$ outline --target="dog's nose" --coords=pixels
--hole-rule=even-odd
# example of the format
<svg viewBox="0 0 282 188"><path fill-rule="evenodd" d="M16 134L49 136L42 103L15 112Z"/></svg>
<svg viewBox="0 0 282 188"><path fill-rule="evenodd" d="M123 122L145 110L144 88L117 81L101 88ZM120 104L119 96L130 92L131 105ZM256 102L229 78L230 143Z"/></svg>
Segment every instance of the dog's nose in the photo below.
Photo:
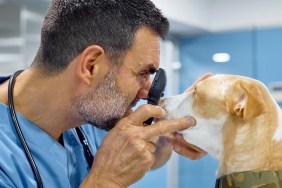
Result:
<svg viewBox="0 0 282 188"><path fill-rule="evenodd" d="M168 108L167 110L166 106L167 108L166 101L165 99L161 99L158 104L158 106L165 110L166 112L166 116L164 118L158 119L155 121L167 119L168 115Z"/></svg>

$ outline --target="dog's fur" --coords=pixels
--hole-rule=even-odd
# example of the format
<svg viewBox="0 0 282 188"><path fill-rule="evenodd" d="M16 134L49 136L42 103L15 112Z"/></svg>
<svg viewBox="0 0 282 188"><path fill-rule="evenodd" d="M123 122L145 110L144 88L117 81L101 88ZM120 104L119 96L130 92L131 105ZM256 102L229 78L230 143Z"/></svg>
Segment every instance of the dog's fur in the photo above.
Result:
<svg viewBox="0 0 282 188"><path fill-rule="evenodd" d="M272 97L266 87L262 83L257 80L246 77L235 75L215 75L196 84L194 91L176 96L169 97L162 100L159 105L167 111L167 115L166 119L171 119L188 116L192 116L196 119L197 123L195 127L187 129L181 132L186 141L199 147L205 150L212 156L219 161L217 173L218 177L228 174L238 172L254 170L282 170L282 114L278 105Z"/></svg>

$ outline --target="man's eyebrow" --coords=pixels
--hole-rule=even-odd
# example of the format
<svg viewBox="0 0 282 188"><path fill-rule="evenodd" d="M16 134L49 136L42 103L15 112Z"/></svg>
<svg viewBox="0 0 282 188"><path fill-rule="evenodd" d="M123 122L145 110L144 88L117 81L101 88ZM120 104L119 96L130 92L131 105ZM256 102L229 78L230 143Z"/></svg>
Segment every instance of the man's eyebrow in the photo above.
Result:
<svg viewBox="0 0 282 188"><path fill-rule="evenodd" d="M149 64L148 66L150 74L153 74L157 72L157 69L153 64Z"/></svg>

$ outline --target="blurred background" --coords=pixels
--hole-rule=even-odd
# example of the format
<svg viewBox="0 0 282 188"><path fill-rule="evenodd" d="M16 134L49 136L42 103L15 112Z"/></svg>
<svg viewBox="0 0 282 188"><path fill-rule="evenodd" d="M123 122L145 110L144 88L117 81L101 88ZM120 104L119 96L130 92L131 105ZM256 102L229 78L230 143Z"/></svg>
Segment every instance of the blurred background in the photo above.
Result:
<svg viewBox="0 0 282 188"><path fill-rule="evenodd" d="M165 96L174 95L182 92L193 83L196 78L207 72L211 72L215 74L239 74L261 80L268 87L279 104L282 99L282 75L280 71L282 67L282 0L162 0L152 0L156 5L170 21L170 32L168 38L161 43L161 66L167 70L168 81ZM24 69L31 64L40 42L40 28L50 0L0 0L0 75L10 74L19 69ZM209 156L193 162L174 153L169 162L163 167L149 173L139 182L131 186L131 188L208 188L214 187L216 176L217 162Z"/></svg>

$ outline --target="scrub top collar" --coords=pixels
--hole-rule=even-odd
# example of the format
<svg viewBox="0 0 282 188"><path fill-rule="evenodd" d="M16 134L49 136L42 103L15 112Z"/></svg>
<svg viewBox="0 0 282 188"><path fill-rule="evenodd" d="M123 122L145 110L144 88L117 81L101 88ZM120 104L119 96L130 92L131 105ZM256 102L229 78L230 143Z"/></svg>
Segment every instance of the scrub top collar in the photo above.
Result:
<svg viewBox="0 0 282 188"><path fill-rule="evenodd" d="M45 150L44 152L48 153L61 163L66 163L63 165L66 165L67 161L67 156L65 148L58 142L44 131L24 117L20 114L16 112L17 117L22 131L29 146L31 146L39 150ZM10 113L9 110L8 106L2 103L0 103L0 114L7 114L1 117L2 118L3 118L0 122L1 123L2 120L3 122L11 121L9 117L8 117ZM15 133L16 133L15 127L14 127L13 123L10 123L7 128L8 129Z"/></svg>
<svg viewBox="0 0 282 188"><path fill-rule="evenodd" d="M17 117L22 131L28 144L31 145L36 148L42 150L46 149L46 151L44 152L50 153L57 160L65 165L66 165L67 161L67 155L65 149L62 145L40 128L17 112L16 113ZM0 114L7 114L0 118L3 118L3 122L11 121L9 125L9 129L16 133L16 131L14 125L10 119L8 116L10 114L8 106L2 103L0 103ZM10 76L1 76L0 79L0 83L1 83L9 79L12 76L8 75ZM44 146L49 146L47 147L42 147L44 142ZM1 123L2 119L1 121L0 119L0 125Z"/></svg>

